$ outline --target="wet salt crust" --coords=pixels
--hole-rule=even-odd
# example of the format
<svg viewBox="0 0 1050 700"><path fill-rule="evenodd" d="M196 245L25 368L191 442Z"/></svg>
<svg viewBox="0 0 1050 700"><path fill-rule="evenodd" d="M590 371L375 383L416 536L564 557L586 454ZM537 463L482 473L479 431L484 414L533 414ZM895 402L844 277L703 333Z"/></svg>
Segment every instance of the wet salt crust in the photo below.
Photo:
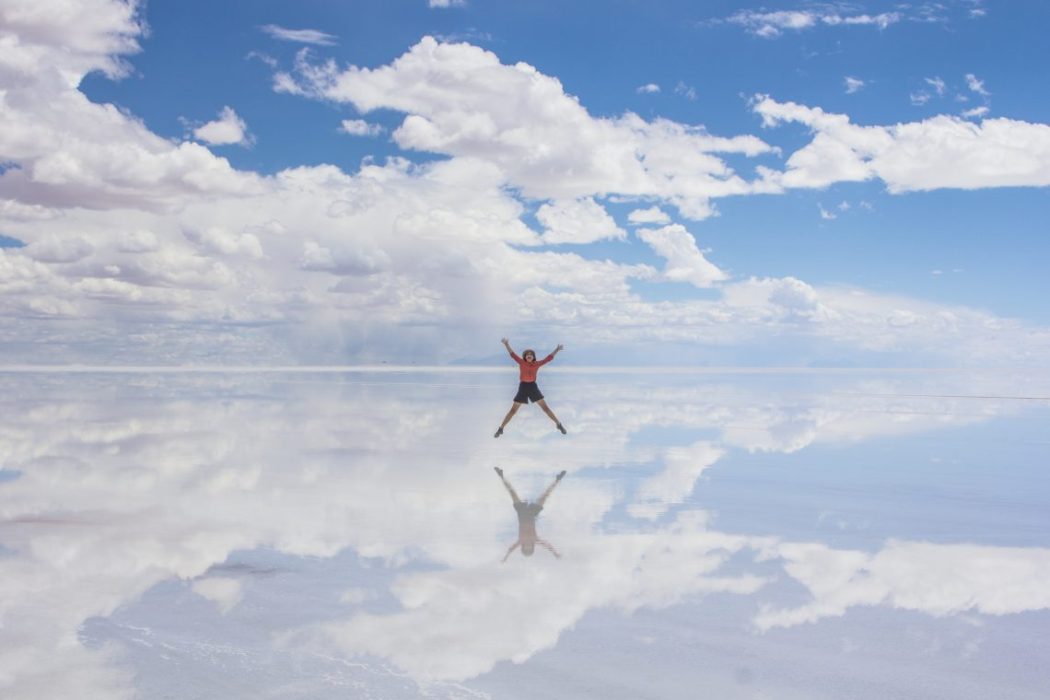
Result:
<svg viewBox="0 0 1050 700"><path fill-rule="evenodd" d="M491 426L505 411L506 377L485 371L281 372L7 372L0 374L0 510L0 621L0 695L7 697L303 697L553 697L886 698L1038 698L1050 683L1050 541L1047 425L1050 385L1047 376L1006 372L618 372L554 371L544 379L572 433L565 439L540 412L522 412L503 439L492 441ZM563 556L501 557L517 534L518 521L493 466L501 466L523 499L536 498L562 468L569 472L542 509L538 530Z"/></svg>

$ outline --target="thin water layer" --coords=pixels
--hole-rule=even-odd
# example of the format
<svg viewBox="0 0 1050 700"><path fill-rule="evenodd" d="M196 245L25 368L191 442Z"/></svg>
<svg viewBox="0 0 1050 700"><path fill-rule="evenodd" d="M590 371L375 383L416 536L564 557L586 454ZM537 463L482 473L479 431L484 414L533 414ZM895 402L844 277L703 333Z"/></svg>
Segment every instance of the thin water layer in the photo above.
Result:
<svg viewBox="0 0 1050 700"><path fill-rule="evenodd" d="M0 373L0 696L7 698L416 698L646 698L1042 698L1050 682L1050 478L1047 473L1050 376L1013 372L548 372L541 387L569 434L565 436L533 405L522 409L499 439L492 438L516 386L503 372L388 370L378 372Z"/></svg>

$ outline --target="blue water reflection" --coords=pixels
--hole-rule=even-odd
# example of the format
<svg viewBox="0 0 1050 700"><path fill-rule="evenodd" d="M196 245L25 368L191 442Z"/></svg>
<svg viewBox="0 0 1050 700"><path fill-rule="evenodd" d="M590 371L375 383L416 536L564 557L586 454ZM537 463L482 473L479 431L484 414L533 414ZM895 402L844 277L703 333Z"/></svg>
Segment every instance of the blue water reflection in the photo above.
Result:
<svg viewBox="0 0 1050 700"><path fill-rule="evenodd" d="M1033 374L807 372L791 374L551 372L544 383L570 433L562 437L540 412L522 412L498 441L491 436L506 407L507 380L499 372L9 374L0 375L0 589L0 694L4 697L324 697L696 697L883 698L892 695L954 698L1039 697L1050 682L1050 491L1047 472L1050 378ZM537 501L564 469L539 519L524 522L492 468L500 468L522 502ZM509 543L534 537L537 556L506 556Z"/></svg>

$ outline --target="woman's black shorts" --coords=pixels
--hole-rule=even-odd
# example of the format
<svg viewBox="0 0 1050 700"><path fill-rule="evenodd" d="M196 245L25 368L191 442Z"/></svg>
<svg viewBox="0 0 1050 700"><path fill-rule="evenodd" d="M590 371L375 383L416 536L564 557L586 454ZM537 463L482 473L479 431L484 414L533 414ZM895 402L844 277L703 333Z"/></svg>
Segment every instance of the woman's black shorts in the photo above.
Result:
<svg viewBox="0 0 1050 700"><path fill-rule="evenodd" d="M538 387L536 382L520 382L518 391L513 401L517 403L525 404L531 401L534 403L539 401L544 398Z"/></svg>

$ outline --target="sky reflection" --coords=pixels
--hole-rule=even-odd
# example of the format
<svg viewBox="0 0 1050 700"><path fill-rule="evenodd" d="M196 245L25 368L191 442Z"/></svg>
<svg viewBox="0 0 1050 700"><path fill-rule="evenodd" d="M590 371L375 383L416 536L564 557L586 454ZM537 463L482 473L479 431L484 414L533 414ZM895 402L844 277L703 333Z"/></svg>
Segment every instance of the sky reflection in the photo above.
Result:
<svg viewBox="0 0 1050 700"><path fill-rule="evenodd" d="M522 695L521 673L552 694L588 696L607 681L622 695L692 696L699 686L728 697L838 697L828 673L866 697L883 697L929 674L940 697L1034 696L1047 683L1050 547L1044 426L1049 402L1018 398L1048 396L1045 377L1006 374L621 375L551 373L545 384L571 434L563 438L539 412L523 412L498 442L490 437L507 401L503 377L484 373L303 375L0 375L5 419L0 429L0 689L4 697L154 697L222 686L230 697L345 697L348 687L385 697ZM538 497L564 469L537 530L562 556L503 556L520 531L496 466L525 500ZM890 660L911 668L901 677L878 670ZM1004 640L1036 640L1020 649Z"/></svg>

